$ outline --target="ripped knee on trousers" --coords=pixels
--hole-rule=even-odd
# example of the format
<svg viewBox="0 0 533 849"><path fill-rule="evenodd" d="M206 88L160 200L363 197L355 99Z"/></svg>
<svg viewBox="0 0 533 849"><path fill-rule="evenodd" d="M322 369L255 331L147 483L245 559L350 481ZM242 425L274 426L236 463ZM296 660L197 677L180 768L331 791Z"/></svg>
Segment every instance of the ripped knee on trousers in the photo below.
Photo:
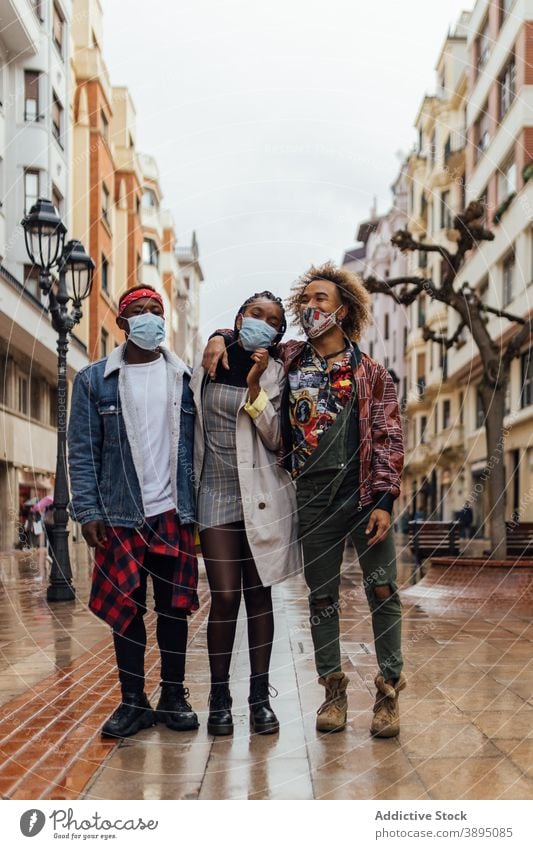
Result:
<svg viewBox="0 0 533 849"><path fill-rule="evenodd" d="M334 617L338 617L340 606L340 601L335 599L331 596L326 596L326 597L310 600L310 623L316 626Z"/></svg>
<svg viewBox="0 0 533 849"><path fill-rule="evenodd" d="M375 595L378 600L384 600L388 598L393 596L395 591L390 585L386 584L384 585L379 585L375 586L373 591Z"/></svg>
<svg viewBox="0 0 533 849"><path fill-rule="evenodd" d="M378 584L370 587L366 587L366 594L370 609L374 612L378 610L381 606L386 604L392 600L399 600L396 584Z"/></svg>

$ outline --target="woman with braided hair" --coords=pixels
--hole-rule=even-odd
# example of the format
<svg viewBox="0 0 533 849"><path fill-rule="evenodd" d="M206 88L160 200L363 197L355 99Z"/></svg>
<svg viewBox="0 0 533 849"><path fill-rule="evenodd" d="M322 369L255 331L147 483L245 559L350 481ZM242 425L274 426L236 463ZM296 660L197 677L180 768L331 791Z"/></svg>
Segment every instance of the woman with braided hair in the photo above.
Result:
<svg viewBox="0 0 533 849"><path fill-rule="evenodd" d="M283 365L276 358L277 346L287 328L281 300L267 290L250 296L238 310L232 336L226 340L226 357L211 379L200 365L195 368L191 385L197 410L195 438L195 476L197 488L197 511L201 545L211 592L211 604L207 633L211 678L208 729L214 735L232 734L233 728L229 674L238 613L243 593L246 607L251 674L249 702L251 728L258 733L276 733L280 726L270 705L269 669L274 631L271 586L284 580L302 567L297 539L295 490L290 476L278 460L281 453L280 405L285 381Z"/></svg>

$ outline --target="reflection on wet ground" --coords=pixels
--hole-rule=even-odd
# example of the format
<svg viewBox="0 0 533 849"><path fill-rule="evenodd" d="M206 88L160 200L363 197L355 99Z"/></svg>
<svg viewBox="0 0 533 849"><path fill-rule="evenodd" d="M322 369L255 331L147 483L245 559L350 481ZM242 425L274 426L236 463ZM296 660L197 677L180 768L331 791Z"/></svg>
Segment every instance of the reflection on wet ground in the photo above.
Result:
<svg viewBox="0 0 533 849"><path fill-rule="evenodd" d="M45 551L0 556L0 794L9 798L204 799L378 799L533 798L533 627L530 609L507 602L462 605L434 588L421 595L404 592L404 649L409 687L401 696L402 731L399 739L373 741L368 732L373 701L373 679L376 669L370 618L353 552L347 548L342 589L342 644L345 670L350 678L348 727L344 733L320 737L315 730L315 716L323 691L316 683L303 579L294 579L274 589L276 629L271 679L280 695L273 702L282 727L278 736L250 736L247 709L248 666L245 621L240 618L231 680L236 734L231 738L212 739L206 732L208 684L206 629L208 594L204 576L201 580L202 609L192 618L186 682L201 724L198 732L176 733L159 725L118 744L100 739L99 728L119 699L109 629L88 612L89 570L84 545L73 548L73 567L77 598L73 603L47 604ZM148 694L157 698L158 656L155 647L153 616L149 616ZM407 589L411 573L411 558L400 545L400 585Z"/></svg>

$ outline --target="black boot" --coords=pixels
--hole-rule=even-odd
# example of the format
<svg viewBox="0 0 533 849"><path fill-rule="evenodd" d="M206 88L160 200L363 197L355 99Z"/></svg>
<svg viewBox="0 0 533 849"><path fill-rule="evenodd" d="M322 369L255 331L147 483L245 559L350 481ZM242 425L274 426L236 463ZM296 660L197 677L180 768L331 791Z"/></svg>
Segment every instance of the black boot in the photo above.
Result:
<svg viewBox="0 0 533 849"><path fill-rule="evenodd" d="M122 702L105 723L101 731L102 736L111 737L125 737L134 735L140 730L156 724L156 716L144 692L134 692L130 693L124 692L122 696Z"/></svg>
<svg viewBox="0 0 533 849"><path fill-rule="evenodd" d="M175 684L163 683L161 687L161 694L156 709L157 719L165 724L174 731L183 731L194 730L199 727L198 717L187 700L189 696L189 690L184 688L183 684Z"/></svg>
<svg viewBox="0 0 533 849"><path fill-rule="evenodd" d="M229 735L233 733L233 720L231 712L232 700L227 682L214 682L212 684L209 699L209 713L207 727L209 733L218 736Z"/></svg>
<svg viewBox="0 0 533 849"><path fill-rule="evenodd" d="M250 723L252 731L262 734L278 733L279 729L279 722L269 702L270 688L267 674L250 677L250 694L249 698L250 712ZM277 692L272 687L273 695L277 695Z"/></svg>

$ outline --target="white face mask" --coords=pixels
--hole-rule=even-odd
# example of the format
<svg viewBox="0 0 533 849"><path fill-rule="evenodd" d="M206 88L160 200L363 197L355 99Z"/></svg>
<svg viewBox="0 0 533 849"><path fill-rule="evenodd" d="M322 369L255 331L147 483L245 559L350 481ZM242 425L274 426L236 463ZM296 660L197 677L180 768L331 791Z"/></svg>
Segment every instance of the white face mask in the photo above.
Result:
<svg viewBox="0 0 533 849"><path fill-rule="evenodd" d="M128 340L132 342L141 349L151 351L155 351L165 338L165 321L162 316L151 313L143 313L127 319L129 328Z"/></svg>
<svg viewBox="0 0 533 849"><path fill-rule="evenodd" d="M315 307L309 306L303 309L300 315L300 321L303 329L309 339L315 339L322 335L335 325L339 325L335 315L342 306L342 303L333 313L327 313Z"/></svg>

